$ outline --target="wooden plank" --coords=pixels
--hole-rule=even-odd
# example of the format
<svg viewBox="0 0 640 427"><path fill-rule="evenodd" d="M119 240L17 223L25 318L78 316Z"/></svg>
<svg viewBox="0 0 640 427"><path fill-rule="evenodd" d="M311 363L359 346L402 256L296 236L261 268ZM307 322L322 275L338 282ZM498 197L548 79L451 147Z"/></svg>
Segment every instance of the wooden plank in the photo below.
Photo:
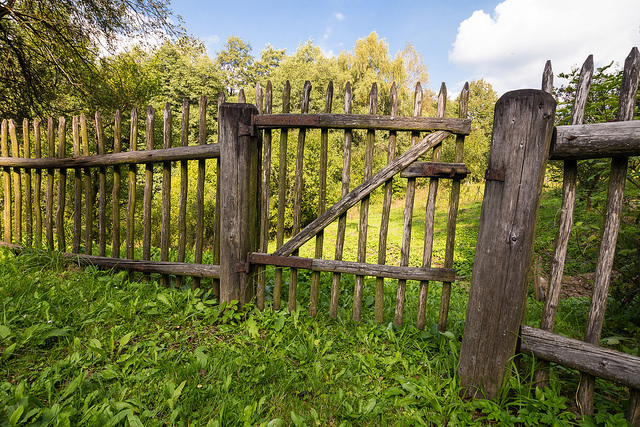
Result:
<svg viewBox="0 0 640 427"><path fill-rule="evenodd" d="M84 171L85 205L85 253L91 255L93 251L93 231L94 209L94 193L92 183L92 172L90 168L86 167ZM80 135L82 140L83 156L90 156L88 131L86 117L83 112L80 117Z"/></svg>
<svg viewBox="0 0 640 427"><path fill-rule="evenodd" d="M325 212L326 208L326 191L327 179L328 157L328 129L322 129L320 139L320 153L319 176L318 213L319 215ZM320 279L320 272L313 272L311 284L309 312L310 316L315 316L317 313L317 309ZM322 258L323 254L324 231L320 231L316 236L314 258ZM331 113L333 97L333 82L329 82L325 95L325 113Z"/></svg>
<svg viewBox="0 0 640 427"><path fill-rule="evenodd" d="M455 239L460 190L460 186L462 177L455 177L452 182L449 202L449 206L447 222L447 234L445 246L445 251L444 268L452 268L454 263ZM438 325L438 330L442 332L446 331L447 327L449 309L451 292L451 282L443 282L441 296L441 301ZM466 118L467 116L469 97L469 86L466 82L459 96L459 118ZM455 144L456 148L455 162L463 162L464 142L465 138L464 135L457 135Z"/></svg>
<svg viewBox="0 0 640 427"><path fill-rule="evenodd" d="M86 255L75 255L73 256L65 255L66 257L83 265L93 265L101 268L122 270L134 272L141 272L145 274L153 274L151 273L166 275L192 276L202 278L220 278L220 266L216 265L207 265L188 263L153 261L133 260L127 259Z"/></svg>
<svg viewBox="0 0 640 427"><path fill-rule="evenodd" d="M218 144L207 144L202 146L174 147L167 149L159 149L151 151L122 152L76 158L40 159L28 159L20 158L16 159L9 157L0 157L0 166L23 167L28 167L36 169L44 169L53 168L62 169L80 167L84 168L95 167L123 165L161 163L166 161L199 160L218 158L220 154L220 149Z"/></svg>
<svg viewBox="0 0 640 427"><path fill-rule="evenodd" d="M341 196L342 199L349 193L350 183L351 154L352 132L350 129L345 129L343 140L343 158ZM339 261L342 260L346 228L347 215L346 212L341 213L338 219L338 226L336 238L335 255L335 259ZM337 317L338 299L340 288L340 274L335 272L332 276L332 282L330 306L330 316L334 318ZM344 114L350 114L352 106L352 94L350 82L347 82L345 86L344 109Z"/></svg>
<svg viewBox="0 0 640 427"><path fill-rule="evenodd" d="M145 168L145 181L143 197L143 247L142 256L143 260L150 260L151 250L151 209L152 197L153 175L153 167L151 164L147 164ZM146 116L146 127L145 132L146 150L150 151L154 149L154 128L155 112L152 106L148 106Z"/></svg>
<svg viewBox="0 0 640 427"><path fill-rule="evenodd" d="M22 230L23 226L22 221L22 179L21 168L17 167L13 167L12 176L14 199L14 235L16 243L22 245ZM11 142L11 153L12 157L20 157L20 152L19 148L15 121L11 118L9 121L9 135Z"/></svg>
<svg viewBox="0 0 640 427"><path fill-rule="evenodd" d="M542 81L542 85L541 89L545 92L552 94L553 92L553 78L554 78L551 61L547 59L543 72Z"/></svg>
<svg viewBox="0 0 640 427"><path fill-rule="evenodd" d="M393 177L385 182L384 187L384 196L381 217L381 222L379 234L378 251L378 264L382 265L386 264L387 242L391 205L393 198ZM376 278L375 315L375 319L379 324L383 324L384 292L384 277L380 276ZM392 162L396 155L396 147L397 131L389 131L387 154L387 165ZM390 101L391 107L390 116L395 118L398 114L398 106L397 87L394 81L391 87L390 92Z"/></svg>
<svg viewBox="0 0 640 427"><path fill-rule="evenodd" d="M66 252L66 240L64 222L64 214L66 202L66 187L67 169L60 169L58 181L58 201L56 213L56 230L58 251L62 252ZM65 146L65 138L66 132L65 128L66 122L64 117L60 117L58 123L58 158L64 158L66 149Z"/></svg>
<svg viewBox="0 0 640 427"><path fill-rule="evenodd" d="M3 179L3 194L4 230L4 242L8 243L12 243L12 229L11 206L12 206L11 199L11 172L9 167L5 166L2 173ZM8 150L8 123L6 119L3 119L1 123L0 136L0 147L2 156L7 158L9 157Z"/></svg>
<svg viewBox="0 0 640 427"><path fill-rule="evenodd" d="M80 247L82 228L82 217L81 213L82 209L82 175L81 168L76 167L74 170L74 185L73 208L73 228L72 247L71 252L76 254L80 252ZM73 153L74 157L80 157L80 147L79 124L78 116L72 116L72 135ZM88 206L89 202L87 199L86 203Z"/></svg>
<svg viewBox="0 0 640 427"><path fill-rule="evenodd" d="M409 178L407 184L404 213L403 232L401 247L401 253L400 266L404 267L408 266L411 238L412 224L415 194L415 188L416 182L415 178ZM406 291L406 280L403 279L398 281L395 310L394 323L397 327L402 326ZM423 91L420 82L417 81L414 94L414 117L421 116L422 112ZM411 141L412 147L416 145L420 136L419 132L414 131L411 135Z"/></svg>
<svg viewBox="0 0 640 427"><path fill-rule="evenodd" d="M220 302L238 301L242 304L249 302L254 296L253 271L243 268L247 263L247 253L256 251L258 242L259 217L255 207L259 203L260 157L261 148L258 138L247 135L240 135L239 128L250 124L252 115L257 114L257 109L252 104L234 104L224 103L219 110L219 130L221 149L220 185L224 190L220 192L221 216L221 224L224 224L225 230L221 235L221 245L220 272Z"/></svg>
<svg viewBox="0 0 640 427"><path fill-rule="evenodd" d="M169 248L171 236L171 229L170 225L171 213L171 162L164 162L162 165L162 205L160 251L160 260L166 262L169 258ZM172 117L170 105L167 101L165 105L163 120L163 149L171 148ZM168 275L161 275L161 284L167 286L171 283Z"/></svg>
<svg viewBox="0 0 640 427"><path fill-rule="evenodd" d="M403 178L429 178L452 179L460 180L465 178L470 172L464 163L423 162L415 162L403 170L400 175Z"/></svg>
<svg viewBox="0 0 640 427"><path fill-rule="evenodd" d="M198 171L196 181L196 230L194 258L196 264L201 264L203 259L204 219L204 189L206 169L204 160L198 160ZM201 95L199 102L199 129L198 144L203 145L206 141L206 116L207 98ZM193 287L199 287L201 283L199 279L194 276L193 281ZM216 205L220 202L217 198ZM218 172L219 175L219 167Z"/></svg>
<svg viewBox="0 0 640 427"><path fill-rule="evenodd" d="M187 226L186 228L186 215L188 191L188 162L184 159L180 164L180 196L178 218L178 235L177 262L184 262L186 254ZM188 146L189 118L189 111L190 107L189 100L185 98L182 105L181 130L181 146L184 147ZM183 276L177 276L175 284L177 288L181 288L183 283Z"/></svg>
<svg viewBox="0 0 640 427"><path fill-rule="evenodd" d="M42 170L35 170L34 188L35 186L34 199L35 229L35 248L42 249L43 235L42 206ZM34 136L34 152L35 158L42 158L42 149L40 125L40 119L35 118L33 122Z"/></svg>
<svg viewBox="0 0 640 427"><path fill-rule="evenodd" d="M458 370L462 386L467 396L481 396L490 399L497 395L515 351L518 331L523 319L527 292L529 267L533 256L533 247L539 202L553 126L556 102L550 94L537 90L520 90L505 93L496 105L488 169L505 169L505 181L486 180L467 314Z"/></svg>
<svg viewBox="0 0 640 427"><path fill-rule="evenodd" d="M600 347L596 345L558 335L548 331L522 325L520 333L520 351L551 362L558 364L629 387L640 388L640 357L617 351Z"/></svg>
<svg viewBox="0 0 640 427"><path fill-rule="evenodd" d="M358 235L358 244L357 261L361 263L366 263L367 246L369 211L370 197L367 195L360 201ZM363 181L366 181L371 178L373 169L373 158L375 142L375 130L368 129L366 139ZM354 290L352 319L359 322L361 318L362 303L362 299L364 287L364 276L360 275L356 275L355 279ZM378 99L377 84L373 83L369 96L369 114L374 116L377 111Z"/></svg>
<svg viewBox="0 0 640 427"><path fill-rule="evenodd" d="M272 131L268 129L263 132L263 148L261 200L260 237L259 250L262 252L268 252L270 222L269 211L271 165L272 163ZM258 269L257 304L258 309L263 310L264 308L266 285L266 268L263 266ZM273 95L272 85L269 80L266 87L264 103L264 114L272 114L272 101ZM262 114L260 107L259 112Z"/></svg>
<svg viewBox="0 0 640 427"><path fill-rule="evenodd" d="M121 223L120 214L120 200L121 178L121 171L119 166L115 166L113 169L112 205L112 252L111 256L114 258L120 258L120 247L121 243L120 230ZM120 110L117 110L114 117L114 139L113 152L117 153L121 151L121 114Z"/></svg>
<svg viewBox="0 0 640 427"><path fill-rule="evenodd" d="M564 160L571 159L575 160L614 157L627 157L640 155L640 120L619 122L569 125L556 127L557 134L552 142L550 160Z"/></svg>
<svg viewBox="0 0 640 427"><path fill-rule="evenodd" d="M278 159L279 159L278 172L278 202L276 230L276 247L278 248L282 246L284 242L284 220L286 203L287 177L287 159L288 129L282 129L280 135ZM276 268L275 272L273 294L273 306L275 310L279 310L281 302L282 272L282 268ZM290 109L290 82L287 80L283 89L282 108L282 113L289 113Z"/></svg>
<svg viewBox="0 0 640 427"><path fill-rule="evenodd" d="M611 161L611 169L609 177L609 183L605 221L595 275L592 298L584 338L585 342L597 345L600 340L616 245L620 222L620 218L624 195L628 161L628 157L614 157ZM625 60L617 121L632 121L640 76L640 52L634 47ZM582 414L594 414L594 396L595 377L582 373L577 396L577 404Z"/></svg>
<svg viewBox="0 0 640 427"><path fill-rule="evenodd" d="M104 166L100 166L98 170L99 197L98 200L98 246L99 256L105 256L106 252L106 169ZM95 126L97 142L97 149L98 155L103 155L106 153L105 148L104 135L101 116L98 111L95 114Z"/></svg>
<svg viewBox="0 0 640 427"><path fill-rule="evenodd" d="M219 156L216 160L216 198L214 218L213 255L213 262L216 266L220 264L221 243L221 202L220 204L221 197L220 174L221 166ZM206 142L206 122L204 112L200 119L200 140ZM219 280L215 279L213 281L213 291L214 295L220 295L220 287ZM224 92L219 94L217 101L218 111L224 102Z"/></svg>
<svg viewBox="0 0 640 427"><path fill-rule="evenodd" d="M294 256L288 256L284 257L261 253L251 253L248 258L248 261L253 264L273 265L294 268L301 268L321 272L328 272L381 277L410 280L447 280L452 281L455 277L455 270L451 269L435 268L410 267L394 266L333 260L328 260L313 258L306 258Z"/></svg>
<svg viewBox="0 0 640 427"><path fill-rule="evenodd" d="M136 164L130 164L128 172L128 192L126 226L126 257L133 260L134 256L135 242L134 244L135 234L136 190L136 180L137 168ZM138 117L136 108L133 108L130 117L130 128L129 151L134 153L137 149L138 127Z"/></svg>
<svg viewBox="0 0 640 427"><path fill-rule="evenodd" d="M297 234L300 230L302 211L303 170L304 150L306 139L306 129L301 128L298 134L298 141L296 153L296 166L294 192L292 235ZM296 310L296 298L298 278L297 273L297 269L291 267L290 272L288 308L291 312ZM311 87L311 83L307 80L303 86L301 106L301 114L308 113L309 101ZM292 253L295 257L298 253L297 250Z"/></svg>
<svg viewBox="0 0 640 427"><path fill-rule="evenodd" d="M46 200L45 212L47 248L51 251L54 249L54 235L53 231L54 217L54 211L53 207L54 201L54 169L50 167L47 171ZM53 159L55 155L55 135L53 118L49 116L47 123L47 135L48 157L49 159Z"/></svg>
<svg viewBox="0 0 640 427"><path fill-rule="evenodd" d="M435 221L435 214L437 194L439 187L439 178L431 178L429 185L429 192L426 205L424 237L422 264L423 267L431 267L432 259ZM421 281L419 291L419 297L417 319L417 325L420 329L424 329L426 318L426 303L428 291L428 282ZM445 117L447 94L447 90L444 82L443 82L439 93L437 111L437 117ZM434 147L432 157L435 162L439 162L441 159L442 143ZM443 292L447 297L450 293L450 283L443 283ZM443 326L439 324L440 331L444 332ZM447 328L445 323L444 328Z"/></svg>
<svg viewBox="0 0 640 427"><path fill-rule="evenodd" d="M32 172L30 168L25 168L24 171L25 190L24 188L25 198L25 229L26 227L25 245L29 247L32 246L33 240L33 208L32 197L33 193L32 180ZM25 118L23 121L23 152L24 158L31 158L31 145L29 129L29 121Z"/></svg>
<svg viewBox="0 0 640 427"><path fill-rule="evenodd" d="M290 255L294 250L299 248L311 238L319 231L324 228L385 182L414 161L425 152L443 141L451 133L444 131L436 131L423 138L414 146L398 157L391 163L372 176L371 179L361 184L350 192L337 203L330 208L322 215L308 225L299 233L280 248L275 251L273 255L283 256Z"/></svg>
<svg viewBox="0 0 640 427"><path fill-rule="evenodd" d="M540 328L552 332L559 299L567 251L573 220L576 196L577 170L577 161L567 159L564 163L563 178L563 194L561 211L552 264L548 290L545 302ZM593 56L589 55L581 69L572 111L572 124L577 125L583 122L586 103L594 69ZM534 374L534 383L538 386L547 386L549 375L548 364L542 362ZM552 148L554 143L552 139Z"/></svg>
<svg viewBox="0 0 640 427"><path fill-rule="evenodd" d="M456 134L469 134L471 130L471 119L422 117L395 117L375 115L346 114L287 114L257 115L252 123L260 129L271 128L320 128L343 129L390 130L401 131L434 131L441 130Z"/></svg>

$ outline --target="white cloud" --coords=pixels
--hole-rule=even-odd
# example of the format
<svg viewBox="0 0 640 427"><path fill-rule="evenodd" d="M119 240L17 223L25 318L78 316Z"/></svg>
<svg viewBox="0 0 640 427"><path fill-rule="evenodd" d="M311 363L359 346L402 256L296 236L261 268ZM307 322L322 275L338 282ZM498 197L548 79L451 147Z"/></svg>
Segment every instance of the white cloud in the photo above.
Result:
<svg viewBox="0 0 640 427"><path fill-rule="evenodd" d="M345 19L345 15L344 14L340 12L336 12L335 14L334 12L334 17L339 21L343 21Z"/></svg>
<svg viewBox="0 0 640 427"><path fill-rule="evenodd" d="M221 46L220 43L220 37L217 35L208 35L202 39L206 47L207 51L208 54L213 56Z"/></svg>
<svg viewBox="0 0 640 427"><path fill-rule="evenodd" d="M555 74L569 71L574 66L579 67L589 54L593 54L596 66L606 64L613 60L622 64L632 47L640 45L640 0L506 0L497 5L492 16L479 9L459 25L456 39L449 53L450 61L470 72L470 79L484 77L499 93L524 87L539 88L541 84L541 76L546 60L551 59Z"/></svg>

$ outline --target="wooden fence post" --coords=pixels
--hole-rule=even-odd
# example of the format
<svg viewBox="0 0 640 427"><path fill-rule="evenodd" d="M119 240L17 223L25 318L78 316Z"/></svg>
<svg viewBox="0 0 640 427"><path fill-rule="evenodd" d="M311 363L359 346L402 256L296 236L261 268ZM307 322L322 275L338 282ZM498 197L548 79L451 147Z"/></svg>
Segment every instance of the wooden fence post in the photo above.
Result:
<svg viewBox="0 0 640 427"><path fill-rule="evenodd" d="M252 116L258 114L257 108L250 104L224 104L220 105L219 114L220 157L220 200L221 205L220 268L220 302L238 301L242 304L250 301L254 295L254 280L249 268L247 253L257 251L259 229L260 207L259 189L260 169L260 140L255 135L252 124Z"/></svg>
<svg viewBox="0 0 640 427"><path fill-rule="evenodd" d="M553 128L556 102L550 94L539 90L519 90L506 93L496 102L492 141L474 263L467 315L460 356L459 371L462 386L467 396L493 398L497 396L516 348L520 324L524 318L529 268L531 264L539 203Z"/></svg>

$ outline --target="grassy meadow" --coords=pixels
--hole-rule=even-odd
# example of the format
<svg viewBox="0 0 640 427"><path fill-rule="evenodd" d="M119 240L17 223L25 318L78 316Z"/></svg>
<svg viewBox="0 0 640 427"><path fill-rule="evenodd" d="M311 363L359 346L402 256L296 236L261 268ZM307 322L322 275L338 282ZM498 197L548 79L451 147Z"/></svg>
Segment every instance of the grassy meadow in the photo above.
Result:
<svg viewBox="0 0 640 427"><path fill-rule="evenodd" d="M404 327L392 327L396 283L388 280L385 292L385 324L373 322L374 280L368 278L363 301L363 322L351 322L353 277L343 274L338 317L328 317L331 276L323 274L318 315L312 319L307 313L311 275L301 270L297 312L219 305L206 283L200 289L163 287L156 281L129 280L128 273L81 269L52 253L29 250L18 255L0 248L0 299L2 306L0 325L0 425L122 425L247 426L526 425L627 425L624 419L627 390L598 379L595 417L579 418L573 402L579 374L560 366L552 370L551 387L543 390L530 386L536 362L527 356L514 357L512 373L497 400L461 400L457 367L482 196L480 187L464 185L458 225L455 262L460 279L454 284L447 333L438 333L435 327L440 303L439 283L430 284L426 330L415 329L417 284L408 285ZM574 297L561 300L556 330L570 336L581 337L589 304L588 298ZM545 192L537 248L542 263L548 263L548 241L560 202L556 191ZM418 190L410 265L420 265L424 222L424 188ZM404 202L397 202L392 212L388 263L398 263L402 230ZM434 266L438 264L443 254L447 199L438 202ZM358 213L350 213L345 259L356 259ZM370 223L371 261L375 260L380 215L373 208ZM526 323L538 325L543 303L529 299ZM326 231L326 248L331 248L335 233L335 224ZM310 257L313 245L304 246L299 254ZM268 291L272 293L273 269L268 270ZM567 267L579 271L579 259ZM608 337L616 332L613 328L602 333Z"/></svg>

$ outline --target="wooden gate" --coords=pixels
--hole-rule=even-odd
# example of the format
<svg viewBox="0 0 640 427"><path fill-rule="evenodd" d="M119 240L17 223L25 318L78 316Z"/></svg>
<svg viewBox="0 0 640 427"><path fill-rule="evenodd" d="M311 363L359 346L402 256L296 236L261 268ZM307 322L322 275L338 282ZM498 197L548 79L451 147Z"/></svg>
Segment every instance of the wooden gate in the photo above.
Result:
<svg viewBox="0 0 640 427"><path fill-rule="evenodd" d="M377 321L382 322L384 278L398 279L394 324L402 325L407 279L421 283L417 325L424 329L428 281L444 282L439 328L445 330L451 282L456 281L453 266L453 250L460 181L469 172L461 161L464 136L470 132L470 120L465 118L468 99L468 87L461 93L460 118L445 118L446 86L441 88L437 117L420 117L422 108L422 88L417 85L413 117L399 117L395 84L391 90L391 116L377 116L377 86L372 87L369 102L369 115L351 114L351 90L346 84L344 114L331 114L333 87L329 85L326 94L325 112L321 114L308 114L311 87L308 81L304 86L300 114L288 114L290 87L284 87L283 114L271 114L271 88L267 87L265 115L241 105L225 104L220 109L221 143L231 145L225 138L249 141L252 137L263 150L260 196L254 195L257 211L245 210L246 218L232 220L222 215L223 224L248 224L247 229L259 229L259 241L247 242L258 247L256 251L242 250L240 258L226 261L230 267L240 272L236 283L225 284L224 256L221 260L221 295L232 299L243 295L245 302L252 297L252 279L257 272L257 303L259 308L265 307L265 265L276 266L273 290L273 307L280 309L284 267L289 269L288 309L295 310L299 269L313 270L309 311L314 316L318 309L318 295L321 271L333 274L329 313L336 317L341 274L355 274L353 320L361 319L364 276L376 276L376 293L375 314ZM305 142L312 129L319 129L321 144L319 160L308 166L319 172L318 217L302 228L301 221L301 201L304 189ZM390 265L386 262L387 232L392 196L392 179L399 174L408 180L400 265ZM409 267L409 250L416 178L431 178L429 196L426 205L425 242L422 267ZM438 179L452 179L444 266L432 268L433 228ZM326 184L329 134L333 131L343 133L342 198L332 206L326 209ZM384 185L384 198L379 239L377 263L368 262L366 252L369 217L369 199L372 191ZM289 133L298 128L293 199L292 237L284 241L287 166L286 157ZM363 182L351 189L350 175L353 134L361 129L366 135ZM347 210L359 204L358 252L356 261L343 261ZM387 143L387 165L373 174L373 160L376 132L384 132ZM279 130L279 162L277 194L270 194L272 154L272 131ZM335 220L339 223L333 260L323 258L323 240L325 228ZM269 201L277 202L276 249L269 254ZM456 163L440 162L442 142L450 135L455 135ZM396 157L396 140L403 131L411 136L411 147ZM299 247L314 238L315 242L315 256L305 258L298 256ZM432 162L417 162L428 150L433 150ZM244 110L239 127L233 128L230 122L238 120L235 111ZM256 105L262 106L262 92L258 86ZM225 177L225 164L234 165L222 159L222 176ZM254 170L249 182L256 182L257 174ZM251 215L260 212L259 219ZM222 181L221 189L228 186Z"/></svg>

